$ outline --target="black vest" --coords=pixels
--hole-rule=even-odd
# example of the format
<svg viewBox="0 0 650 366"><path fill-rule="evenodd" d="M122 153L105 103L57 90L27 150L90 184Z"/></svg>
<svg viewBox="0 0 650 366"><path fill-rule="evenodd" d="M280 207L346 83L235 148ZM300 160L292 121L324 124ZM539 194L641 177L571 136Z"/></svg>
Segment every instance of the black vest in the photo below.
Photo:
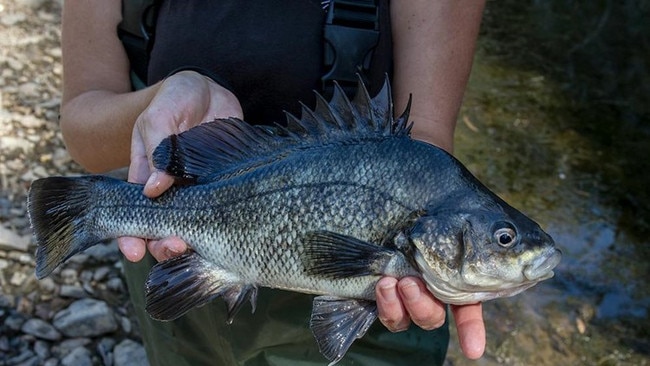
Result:
<svg viewBox="0 0 650 366"><path fill-rule="evenodd" d="M268 123L284 121L283 110L300 115L299 100L312 107L315 101L313 90L322 91L321 78L326 70L323 64L324 39L323 28L327 13L323 10L319 0L275 0L253 1L231 0L227 1L163 1L158 8L155 26L155 37L151 47L148 71L148 84L152 84L162 79L178 68L195 67L206 69L228 83L242 105L245 119L251 123ZM382 85L385 73L390 74L392 57L389 16L387 1L383 1L379 11L380 39L366 76L372 94Z"/></svg>

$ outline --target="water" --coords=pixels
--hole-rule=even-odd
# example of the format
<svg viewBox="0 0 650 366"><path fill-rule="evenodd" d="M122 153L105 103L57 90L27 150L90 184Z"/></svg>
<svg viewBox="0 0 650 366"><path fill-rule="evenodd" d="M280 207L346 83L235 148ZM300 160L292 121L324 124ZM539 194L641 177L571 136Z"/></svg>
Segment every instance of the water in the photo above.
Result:
<svg viewBox="0 0 650 366"><path fill-rule="evenodd" d="M650 23L650 1L541 1L523 2L503 0L488 3L477 57L457 129L455 154L484 182L509 202L535 219L554 237L565 255L553 278L517 297L485 303L488 342L486 356L475 364L551 365L566 364L603 365L650 365L650 238ZM450 346L449 364L472 364L458 353L456 343Z"/></svg>

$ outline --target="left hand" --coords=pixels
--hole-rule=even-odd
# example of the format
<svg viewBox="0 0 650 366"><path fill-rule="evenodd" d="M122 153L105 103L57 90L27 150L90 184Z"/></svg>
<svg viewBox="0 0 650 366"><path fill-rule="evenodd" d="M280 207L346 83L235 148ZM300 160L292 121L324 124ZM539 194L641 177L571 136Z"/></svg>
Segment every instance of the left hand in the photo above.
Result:
<svg viewBox="0 0 650 366"><path fill-rule="evenodd" d="M394 332L404 331L409 327L411 322L426 330L431 330L441 327L444 323L446 315L446 305L434 297L427 289L422 280L414 277L405 277L400 280L390 277L384 277L377 283L376 292L379 319L388 329ZM461 348L466 357L470 359L477 359L481 357L485 348L485 328L483 320L481 303L466 305L452 305L451 309L454 316Z"/></svg>

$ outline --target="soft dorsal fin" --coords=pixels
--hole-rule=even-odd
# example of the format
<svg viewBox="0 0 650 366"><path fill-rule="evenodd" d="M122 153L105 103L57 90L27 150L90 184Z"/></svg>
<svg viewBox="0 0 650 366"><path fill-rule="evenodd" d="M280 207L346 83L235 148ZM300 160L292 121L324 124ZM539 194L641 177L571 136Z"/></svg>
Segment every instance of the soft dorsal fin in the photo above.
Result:
<svg viewBox="0 0 650 366"><path fill-rule="evenodd" d="M292 151L326 144L347 142L361 139L391 136L407 136L411 128L407 125L410 102L402 116L395 120L393 116L393 109L390 86L387 79L377 96L371 98L360 79L356 96L351 102L337 84L332 99L328 104L318 93L316 107L312 110L303 104L300 120L287 112L287 126L253 126L237 118L220 119L197 126L187 131L164 139L154 152L153 159L155 167L177 177L203 183L213 181L223 175L237 174L271 162Z"/></svg>

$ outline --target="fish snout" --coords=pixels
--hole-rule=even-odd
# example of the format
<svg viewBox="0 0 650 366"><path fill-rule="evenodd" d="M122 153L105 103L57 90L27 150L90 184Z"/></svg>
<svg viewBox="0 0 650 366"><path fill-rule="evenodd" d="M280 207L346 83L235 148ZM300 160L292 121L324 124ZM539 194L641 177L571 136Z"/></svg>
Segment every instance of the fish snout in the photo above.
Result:
<svg viewBox="0 0 650 366"><path fill-rule="evenodd" d="M550 253L551 254L540 256L531 263L531 264L524 267L523 273L526 278L530 281L540 281L546 279L551 278L554 274L552 270L558 265L561 259L562 255L560 250L554 247Z"/></svg>

